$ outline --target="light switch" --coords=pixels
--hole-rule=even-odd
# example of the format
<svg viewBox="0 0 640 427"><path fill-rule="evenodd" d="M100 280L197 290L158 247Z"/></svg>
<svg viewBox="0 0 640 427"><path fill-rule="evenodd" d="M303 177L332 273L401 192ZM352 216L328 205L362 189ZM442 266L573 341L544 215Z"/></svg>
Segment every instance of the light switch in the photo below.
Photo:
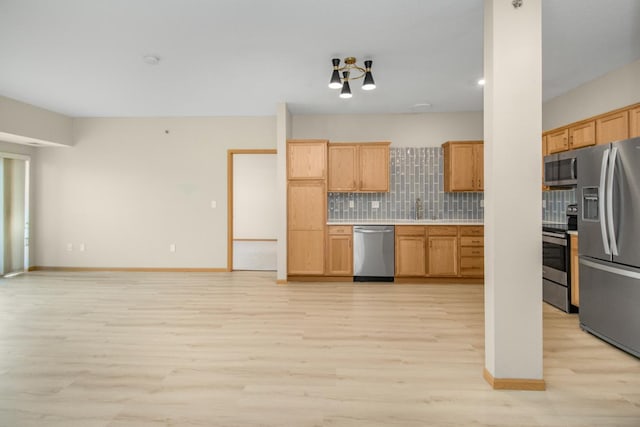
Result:
<svg viewBox="0 0 640 427"><path fill-rule="evenodd" d="M169 247L169 251L173 253L174 252L176 252L176 246L173 242Z"/></svg>
<svg viewBox="0 0 640 427"><path fill-rule="evenodd" d="M214 209L217 207L217 202L214 200L212 200L211 203L211 208Z"/></svg>
<svg viewBox="0 0 640 427"><path fill-rule="evenodd" d="M349 202L349 208L354 208L355 204L354 206L354 202L355 201L351 200Z"/></svg>
<svg viewBox="0 0 640 427"><path fill-rule="evenodd" d="M80 243L79 246L79 251L84 252L86 248L85 249L85 245L84 243Z"/></svg>

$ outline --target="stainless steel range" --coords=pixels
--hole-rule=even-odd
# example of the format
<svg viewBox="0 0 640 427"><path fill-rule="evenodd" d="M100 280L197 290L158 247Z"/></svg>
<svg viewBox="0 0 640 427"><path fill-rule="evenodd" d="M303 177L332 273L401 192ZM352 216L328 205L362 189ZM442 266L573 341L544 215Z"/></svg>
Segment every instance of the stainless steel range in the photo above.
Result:
<svg viewBox="0 0 640 427"><path fill-rule="evenodd" d="M572 313L577 312L577 308L571 304L570 251L570 240L568 237L567 231L576 229L577 219L577 205L569 205L567 208L567 222L564 224L552 224L543 225L542 237L543 243L543 300L548 303L568 313Z"/></svg>

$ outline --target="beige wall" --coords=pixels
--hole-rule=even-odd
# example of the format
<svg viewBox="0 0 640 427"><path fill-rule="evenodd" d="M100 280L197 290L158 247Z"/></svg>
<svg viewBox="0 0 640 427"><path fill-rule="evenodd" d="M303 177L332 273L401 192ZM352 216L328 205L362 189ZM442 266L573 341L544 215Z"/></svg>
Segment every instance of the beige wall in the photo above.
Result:
<svg viewBox="0 0 640 427"><path fill-rule="evenodd" d="M64 115L60 114L24 103L10 98L0 96L0 132L5 133L7 138L14 136L30 138L41 141L65 145L72 145L72 119Z"/></svg>
<svg viewBox="0 0 640 427"><path fill-rule="evenodd" d="M548 130L628 105L640 102L640 60L638 60L578 87L543 104L542 129Z"/></svg>
<svg viewBox="0 0 640 427"><path fill-rule="evenodd" d="M37 192L35 264L39 266L202 268L225 268L227 260L227 148L276 148L275 117L219 118L90 118L74 120L76 142L73 148L39 148L35 182ZM169 247L174 242L177 251L171 254ZM211 209L211 200L217 201L217 208ZM81 243L85 243L86 251L78 251ZM68 243L72 243L72 251L67 251Z"/></svg>
<svg viewBox="0 0 640 427"><path fill-rule="evenodd" d="M479 140L483 138L483 117L482 112L462 112L456 113L385 114L381 115L326 115L292 116L292 138L317 138L328 139L333 142L362 141L391 141L393 146L407 147L438 146L449 140Z"/></svg>

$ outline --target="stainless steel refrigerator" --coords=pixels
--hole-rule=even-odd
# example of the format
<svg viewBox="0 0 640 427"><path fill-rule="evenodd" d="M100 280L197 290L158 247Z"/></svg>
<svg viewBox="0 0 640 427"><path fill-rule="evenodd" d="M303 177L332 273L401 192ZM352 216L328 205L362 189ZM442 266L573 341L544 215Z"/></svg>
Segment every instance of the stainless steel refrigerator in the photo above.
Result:
<svg viewBox="0 0 640 427"><path fill-rule="evenodd" d="M579 238L580 324L583 329L640 358L640 137L604 145L600 145L580 151L577 158L579 214L578 227Z"/></svg>

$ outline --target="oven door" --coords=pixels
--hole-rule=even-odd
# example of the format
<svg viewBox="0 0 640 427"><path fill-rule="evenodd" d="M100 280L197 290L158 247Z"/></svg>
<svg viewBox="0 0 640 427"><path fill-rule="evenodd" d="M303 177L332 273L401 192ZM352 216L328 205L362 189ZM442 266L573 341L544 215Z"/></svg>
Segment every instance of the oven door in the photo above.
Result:
<svg viewBox="0 0 640 427"><path fill-rule="evenodd" d="M567 240L566 235L560 235L556 233L543 232L543 278L562 284L563 286L567 286L567 272L568 268L567 245Z"/></svg>

